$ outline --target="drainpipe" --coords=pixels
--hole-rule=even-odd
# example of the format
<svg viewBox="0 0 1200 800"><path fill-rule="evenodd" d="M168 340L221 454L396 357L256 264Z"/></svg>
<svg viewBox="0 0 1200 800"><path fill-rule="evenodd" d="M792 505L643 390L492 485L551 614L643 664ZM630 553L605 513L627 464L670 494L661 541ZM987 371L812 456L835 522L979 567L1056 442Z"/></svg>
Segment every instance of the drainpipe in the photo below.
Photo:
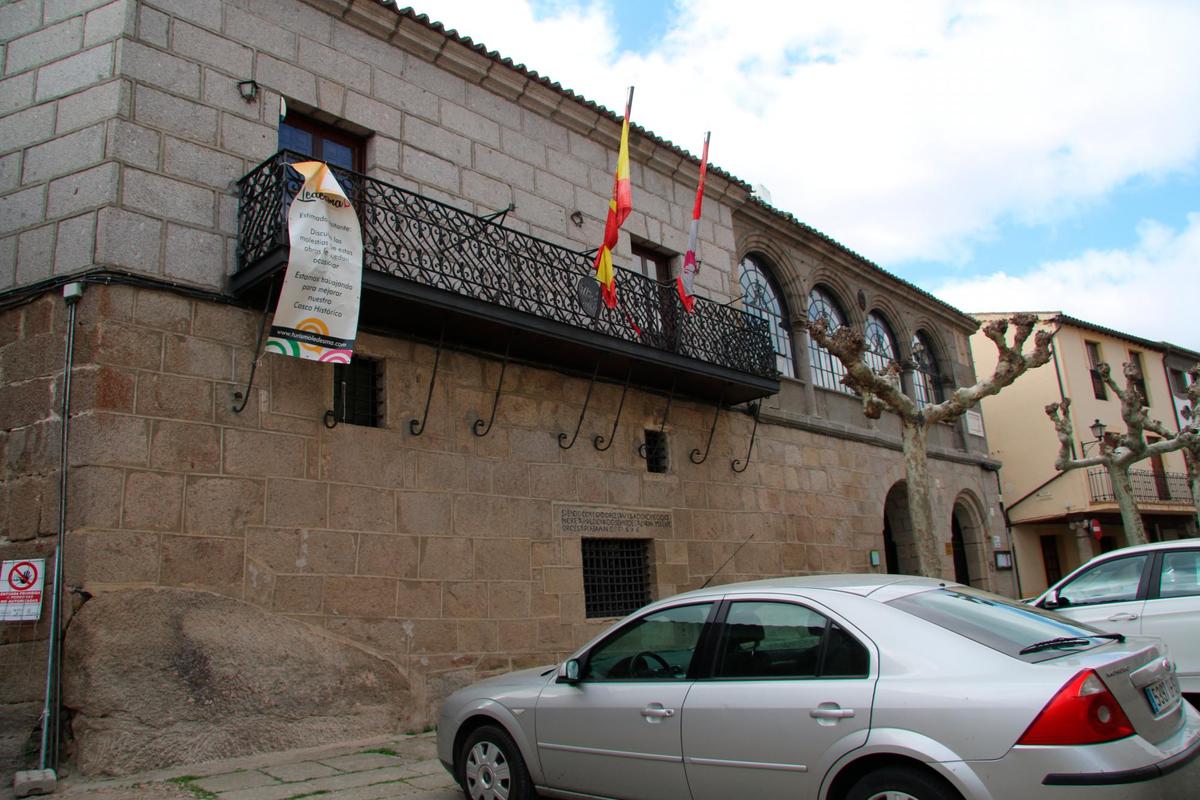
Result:
<svg viewBox="0 0 1200 800"><path fill-rule="evenodd" d="M1015 599L1020 600L1022 593L1018 562L1017 551L1014 545L1011 520L1009 515L1009 511L1004 502L1002 483L999 473L999 469L995 469L993 473L995 477L997 496L1004 524L1008 548L1012 562L1015 584Z"/></svg>
<svg viewBox="0 0 1200 800"><path fill-rule="evenodd" d="M63 297L67 310L67 328L63 370L61 421L59 502L54 564L44 702L42 709L39 766L36 771L18 772L14 778L14 793L16 797L53 792L57 787L57 769L59 758L62 688L61 684L62 644L61 640L64 569L63 562L68 490L68 450L74 339L78 303L84 291L84 283L72 282L63 286Z"/></svg>
<svg viewBox="0 0 1200 800"><path fill-rule="evenodd" d="M1057 354L1057 348L1056 343L1051 343L1051 353L1054 365L1056 378L1060 396L1060 402L1065 401L1066 397L1064 384L1061 367ZM1075 451L1075 440L1072 436L1071 447L1071 457L1075 458L1077 455Z"/></svg>

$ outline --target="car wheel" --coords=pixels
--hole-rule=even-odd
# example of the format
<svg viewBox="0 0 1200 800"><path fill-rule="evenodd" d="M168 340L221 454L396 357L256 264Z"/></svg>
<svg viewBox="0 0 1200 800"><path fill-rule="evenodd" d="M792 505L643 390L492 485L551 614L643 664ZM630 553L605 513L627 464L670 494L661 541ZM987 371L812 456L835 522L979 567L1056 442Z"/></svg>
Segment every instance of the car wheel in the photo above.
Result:
<svg viewBox="0 0 1200 800"><path fill-rule="evenodd" d="M868 773L855 782L846 796L846 800L961 800L961 796L941 778L930 773L902 767L886 767Z"/></svg>
<svg viewBox="0 0 1200 800"><path fill-rule="evenodd" d="M512 738L502 728L486 725L472 732L463 745L458 763L457 776L466 796L472 800L531 800L534 796L531 787L531 780L520 752Z"/></svg>

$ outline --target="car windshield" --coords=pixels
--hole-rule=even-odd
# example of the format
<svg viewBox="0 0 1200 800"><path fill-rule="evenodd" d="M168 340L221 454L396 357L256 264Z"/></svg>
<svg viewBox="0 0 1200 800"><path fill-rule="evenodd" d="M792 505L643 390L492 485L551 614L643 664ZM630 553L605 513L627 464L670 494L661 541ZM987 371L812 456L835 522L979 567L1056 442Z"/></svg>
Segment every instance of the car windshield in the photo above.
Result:
<svg viewBox="0 0 1200 800"><path fill-rule="evenodd" d="M1055 658L1065 653L1101 645L1108 641L1100 631L1088 625L1027 605L968 587L936 588L889 601L889 605L1013 657L1032 662Z"/></svg>

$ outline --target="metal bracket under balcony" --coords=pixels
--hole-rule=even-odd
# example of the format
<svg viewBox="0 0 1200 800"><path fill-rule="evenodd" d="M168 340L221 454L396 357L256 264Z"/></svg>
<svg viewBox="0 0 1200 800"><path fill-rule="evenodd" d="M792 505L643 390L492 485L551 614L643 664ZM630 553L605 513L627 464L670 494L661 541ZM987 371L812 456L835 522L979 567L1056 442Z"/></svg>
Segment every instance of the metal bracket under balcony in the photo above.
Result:
<svg viewBox="0 0 1200 800"><path fill-rule="evenodd" d="M619 308L610 311L600 304L590 256L507 228L496 222L354 172L332 169L357 211L362 225L364 270L359 330L432 338L445 324L447 344L501 354L507 346L512 358L589 374L598 363L600 378L632 381L634 385L665 391L675 382L677 392L701 399L735 403L775 394L779 387L773 350L766 322L744 311L697 297L693 314L685 313L673 286L665 286L632 271L618 268ZM248 301L260 299L288 263L287 209L301 184L300 176L286 165L304 157L282 150L240 180L238 270L230 279L231 292Z"/></svg>

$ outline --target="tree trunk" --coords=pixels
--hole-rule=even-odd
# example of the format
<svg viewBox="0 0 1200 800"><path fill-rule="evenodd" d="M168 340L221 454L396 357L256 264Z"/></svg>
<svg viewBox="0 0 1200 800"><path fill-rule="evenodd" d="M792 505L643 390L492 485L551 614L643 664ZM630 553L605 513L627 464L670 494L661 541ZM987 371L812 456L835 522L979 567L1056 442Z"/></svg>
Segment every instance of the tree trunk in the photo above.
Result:
<svg viewBox="0 0 1200 800"><path fill-rule="evenodd" d="M1190 490L1196 512L1196 520L1197 526L1200 526L1200 455L1194 452L1195 448L1193 445L1193 449L1184 449L1184 454Z"/></svg>
<svg viewBox="0 0 1200 800"><path fill-rule="evenodd" d="M914 425L902 419L903 452L905 461L907 497L917 560L917 570L920 575L938 578L943 577L943 566L934 529L927 456L927 429L924 424Z"/></svg>
<svg viewBox="0 0 1200 800"><path fill-rule="evenodd" d="M1119 507L1126 535L1127 545L1146 544L1148 539L1137 503L1128 469L1109 462L1106 466Z"/></svg>

